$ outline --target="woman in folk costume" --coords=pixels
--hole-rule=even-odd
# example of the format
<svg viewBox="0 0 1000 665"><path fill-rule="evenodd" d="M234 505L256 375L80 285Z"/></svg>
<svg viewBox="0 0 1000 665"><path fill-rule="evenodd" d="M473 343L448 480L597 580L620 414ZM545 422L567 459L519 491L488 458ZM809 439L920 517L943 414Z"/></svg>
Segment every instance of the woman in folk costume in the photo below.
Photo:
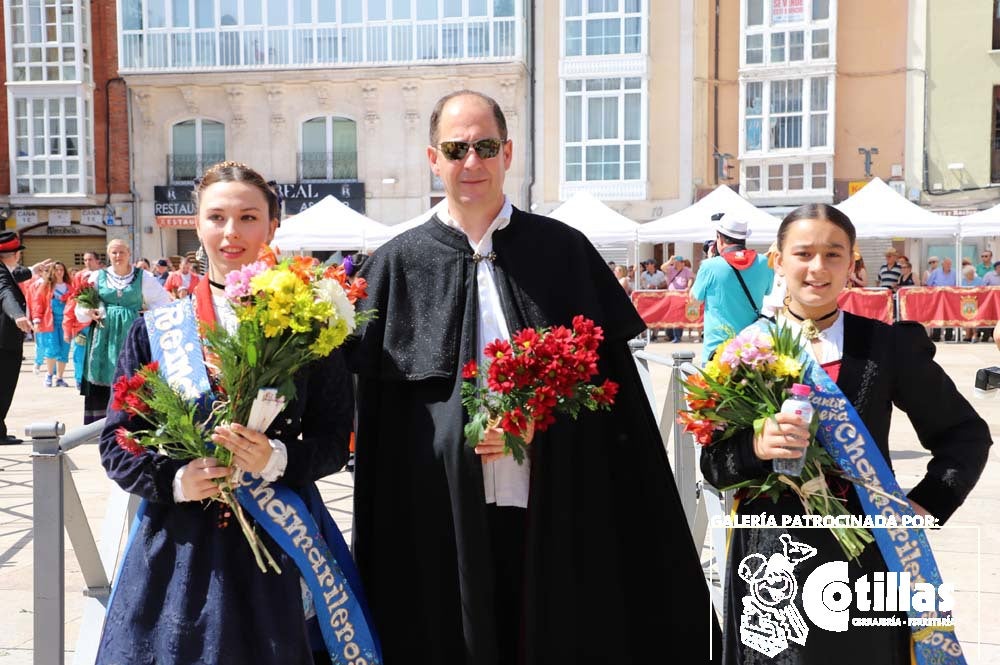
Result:
<svg viewBox="0 0 1000 665"><path fill-rule="evenodd" d="M67 387L63 377L69 354L69 343L64 337L61 325L69 292L70 280L65 264L56 261L50 267L46 276L33 289L32 302L30 307L36 332L36 342L39 354L44 360L47 370L43 386L48 387Z"/></svg>
<svg viewBox="0 0 1000 665"><path fill-rule="evenodd" d="M75 312L76 296L88 283L91 272L86 269L81 269L72 276L70 283L70 292L65 304L61 326L64 339L69 339L72 353L74 372L74 379L78 388L82 383L86 351L90 330L90 323L85 323L78 320Z"/></svg>
<svg viewBox="0 0 1000 665"><path fill-rule="evenodd" d="M116 428L140 429L140 422L112 408L101 441L102 461L110 477L128 491L145 498L112 595L97 662L143 665L250 663L307 665L330 662L301 575L292 558L257 523L256 530L282 571L261 572L241 530L222 503L209 500L219 492L216 480L232 472L211 457L184 462L145 450L137 457L115 445ZM265 433L234 424L217 426L213 440L233 452L235 465L299 496L319 523L326 510L314 481L340 470L348 458L348 443L353 424L353 385L338 349L305 368L296 379L296 394ZM193 307L200 325L236 327L236 316L223 290L226 274L254 261L273 236L281 215L277 195L258 173L243 164L224 162L209 169L196 187L197 231L210 265L206 276L195 289ZM138 320L129 333L116 374L129 375L153 358L145 320ZM336 528L329 519L321 531L327 543L333 543L326 528Z"/></svg>
<svg viewBox="0 0 1000 665"><path fill-rule="evenodd" d="M802 333L807 381L826 395L847 397L857 414L839 406L868 440L853 449L851 464L882 469L875 477L884 489L899 488L892 473L888 439L893 405L905 412L930 458L925 476L903 498L901 491L892 506L944 522L958 509L981 476L991 443L989 429L933 358L935 349L922 326L911 321L889 325L839 310L836 297L847 282L852 264L856 230L844 213L822 203L797 208L784 219L778 232L776 270L785 278L788 294L776 324ZM933 631L912 636L904 612L876 612L878 600L869 613L852 601L849 617L900 617L901 626L861 626L848 622L840 628L821 627L803 602L808 578L820 565L847 559L829 528L792 528L739 528L731 531L726 582L723 661L728 664L774 663L811 665L860 661L891 665L911 664L911 649L919 662L926 662L921 650L951 647ZM759 435L749 429L703 448L700 468L710 484L721 489L743 481L762 480L772 472L772 460L800 457L810 438L809 429L799 416L780 413L765 422ZM916 563L929 580L937 574L928 548L918 560L908 546L916 529L910 529L904 546L892 541L900 533L871 529L874 539L846 568L851 590L863 575L872 583L885 571L901 572ZM771 621L776 630L764 635L769 610L760 605L760 590L783 578L791 606L776 608L805 620L795 630ZM768 498L738 501L738 515L774 515L779 527L783 516L804 516L803 500L787 489L775 503ZM871 475L857 473L869 479L866 488L826 475L832 492L846 499L847 510L856 515L872 514ZM825 448L830 440L824 414L819 432ZM953 656L936 662L961 663Z"/></svg>
<svg viewBox="0 0 1000 665"><path fill-rule="evenodd" d="M151 274L132 266L129 248L123 240L116 239L108 242L107 251L110 262L108 268L91 272L88 283L97 289L101 304L99 308L91 309L75 306L75 314L80 323L96 322L91 328L89 343L85 356L84 371L80 391L84 396L84 425L105 418L116 363L128 332L141 310L148 310L169 303L172 299Z"/></svg>

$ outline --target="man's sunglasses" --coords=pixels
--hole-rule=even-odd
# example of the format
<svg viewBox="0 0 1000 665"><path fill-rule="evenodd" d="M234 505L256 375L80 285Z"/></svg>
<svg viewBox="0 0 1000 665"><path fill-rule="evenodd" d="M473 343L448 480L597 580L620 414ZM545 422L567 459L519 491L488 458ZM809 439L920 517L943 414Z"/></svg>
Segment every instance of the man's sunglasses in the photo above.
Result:
<svg viewBox="0 0 1000 665"><path fill-rule="evenodd" d="M482 160L496 157L504 143L504 142L497 138L485 138L471 143L464 141L445 141L439 144L438 148L446 158L452 161L462 160L466 157L471 146Z"/></svg>

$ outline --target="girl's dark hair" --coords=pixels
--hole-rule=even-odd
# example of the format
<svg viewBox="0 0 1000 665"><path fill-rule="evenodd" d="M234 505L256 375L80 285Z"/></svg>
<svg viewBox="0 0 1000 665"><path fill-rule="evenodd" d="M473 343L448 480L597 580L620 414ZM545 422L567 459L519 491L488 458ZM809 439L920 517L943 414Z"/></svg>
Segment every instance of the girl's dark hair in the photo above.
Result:
<svg viewBox="0 0 1000 665"><path fill-rule="evenodd" d="M814 203L800 206L788 214L781 222L777 235L777 246L780 251L783 247L785 238L789 228L794 222L805 219L813 219L827 221L842 229L847 235L849 239L848 251L853 251L856 240L856 229L848 216L833 206L823 203Z"/></svg>
<svg viewBox="0 0 1000 665"><path fill-rule="evenodd" d="M71 281L71 277L68 269L64 263L60 261L56 261L51 264L46 280L46 283L51 287L58 283L56 280L56 273L55 268L57 265L62 266L64 271L62 283L69 285Z"/></svg>
<svg viewBox="0 0 1000 665"><path fill-rule="evenodd" d="M208 187L219 182L242 182L257 188L264 194L268 207L268 219L281 219L280 197L272 185L268 182L256 171L245 164L233 161L226 161L214 165L205 171L204 175L196 181L192 199L196 209L200 206L200 195Z"/></svg>

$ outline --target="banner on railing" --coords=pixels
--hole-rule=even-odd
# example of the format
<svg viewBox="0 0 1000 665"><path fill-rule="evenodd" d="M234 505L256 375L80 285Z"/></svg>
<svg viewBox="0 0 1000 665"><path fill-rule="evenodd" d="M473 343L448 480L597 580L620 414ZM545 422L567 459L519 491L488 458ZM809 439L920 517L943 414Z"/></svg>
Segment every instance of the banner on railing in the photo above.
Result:
<svg viewBox="0 0 1000 665"><path fill-rule="evenodd" d="M843 290L838 297L838 304L842 310L857 315L881 321L888 324L892 324L894 319L892 291L888 289L875 289L854 288Z"/></svg>
<svg viewBox="0 0 1000 665"><path fill-rule="evenodd" d="M649 328L665 328L702 329L704 324L703 303L691 300L688 292L682 291L659 290L657 291L636 291L632 293L632 300L638 312ZM851 313L882 321L891 324L894 319L892 293L889 289L847 289L840 294L838 301L842 309Z"/></svg>
<svg viewBox="0 0 1000 665"><path fill-rule="evenodd" d="M649 328L667 328L702 329L704 323L702 302L690 300L688 292L682 291L658 290L660 291L634 291L631 297L636 309Z"/></svg>
<svg viewBox="0 0 1000 665"><path fill-rule="evenodd" d="M899 318L937 327L993 327L1000 319L1000 287L904 287L898 291L899 305Z"/></svg>

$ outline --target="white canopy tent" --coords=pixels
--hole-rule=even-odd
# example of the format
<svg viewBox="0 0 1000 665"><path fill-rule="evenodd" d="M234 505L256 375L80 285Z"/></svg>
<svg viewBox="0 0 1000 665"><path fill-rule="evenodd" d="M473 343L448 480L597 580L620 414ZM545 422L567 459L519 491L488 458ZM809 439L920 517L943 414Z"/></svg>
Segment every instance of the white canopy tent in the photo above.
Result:
<svg viewBox="0 0 1000 665"><path fill-rule="evenodd" d="M959 218L960 234L963 237L985 237L1000 236L1000 203L988 209L984 210L965 216Z"/></svg>
<svg viewBox="0 0 1000 665"><path fill-rule="evenodd" d="M927 238L957 237L959 229L958 219L933 213L911 202L891 188L879 178L875 177L855 194L835 206L849 217L855 226L859 238L890 238L894 237Z"/></svg>
<svg viewBox="0 0 1000 665"><path fill-rule="evenodd" d="M855 227L859 238L889 238L896 237L919 238L953 238L955 243L955 256L957 262L961 254L960 218L933 213L911 202L890 187L876 176L860 190L835 207L849 216ZM957 271L957 284L961 286L962 274Z"/></svg>
<svg viewBox="0 0 1000 665"><path fill-rule="evenodd" d="M426 222L439 210L447 206L446 199L443 199L430 209L404 222L391 225L387 225L383 224L376 234L368 238L368 249L374 249L380 246L392 238L406 231L421 225Z"/></svg>
<svg viewBox="0 0 1000 665"><path fill-rule="evenodd" d="M596 248L604 255L609 256L608 248L623 247L630 251L635 258L635 265L638 265L638 242L637 233L641 225L617 212L587 192L577 192L568 200L551 212L547 216L560 221L578 230L585 235Z"/></svg>
<svg viewBox="0 0 1000 665"><path fill-rule="evenodd" d="M726 185L720 185L710 193L695 203L677 212L641 225L639 229L639 240L643 242L661 243L666 242L685 242L700 243L716 237L716 223L712 221L712 215L721 212L747 222L750 232L748 242L758 244L771 244L775 239L779 223L777 218L753 205Z"/></svg>
<svg viewBox="0 0 1000 665"><path fill-rule="evenodd" d="M272 245L282 252L315 250L367 250L371 245L369 238L378 237L384 230L384 225L355 211L332 196L327 196L318 203L298 214L283 220L276 232Z"/></svg>

